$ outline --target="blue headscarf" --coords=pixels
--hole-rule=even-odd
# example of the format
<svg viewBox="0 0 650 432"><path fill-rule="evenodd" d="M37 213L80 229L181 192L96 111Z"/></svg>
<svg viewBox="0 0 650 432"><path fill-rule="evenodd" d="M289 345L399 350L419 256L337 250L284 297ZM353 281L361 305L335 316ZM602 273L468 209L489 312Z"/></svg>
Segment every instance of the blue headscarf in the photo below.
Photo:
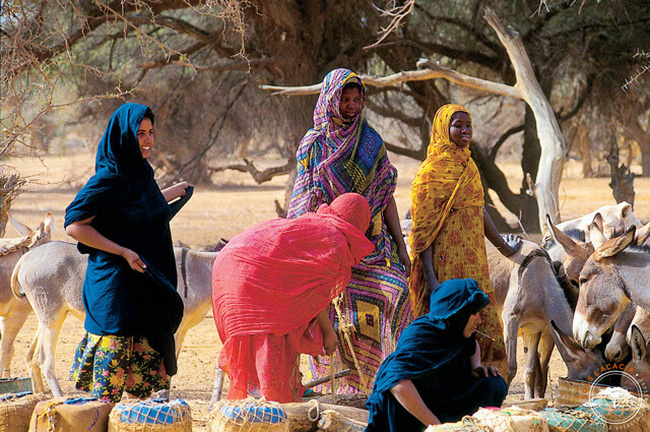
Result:
<svg viewBox="0 0 650 432"><path fill-rule="evenodd" d="M115 111L98 146L95 167L96 171L66 210L65 226L96 216L91 225L101 234L119 245L135 251L148 267L144 274L132 270L124 258L81 244L77 245L80 251L89 254L87 271L83 287L83 300L86 313L85 328L88 332L99 335L145 336L153 348L163 355L167 374L174 375L177 370L173 335L180 324L183 314L183 302L176 290L177 275L169 222L173 216L190 197L190 192L172 207L166 201L155 181L152 168L142 156L136 133L140 124L145 117L153 119L153 114L148 106L128 102Z"/></svg>
<svg viewBox="0 0 650 432"><path fill-rule="evenodd" d="M400 336L396 349L381 365L374 383L373 392L368 400L369 410L373 402L373 397L380 394L406 379L414 379L431 372L451 361L466 348L468 343L474 343L474 337L468 338L463 337L463 331L470 315L477 313L489 304L489 299L479 288L477 282L472 279L451 279L440 284L430 297L430 312L414 320Z"/></svg>

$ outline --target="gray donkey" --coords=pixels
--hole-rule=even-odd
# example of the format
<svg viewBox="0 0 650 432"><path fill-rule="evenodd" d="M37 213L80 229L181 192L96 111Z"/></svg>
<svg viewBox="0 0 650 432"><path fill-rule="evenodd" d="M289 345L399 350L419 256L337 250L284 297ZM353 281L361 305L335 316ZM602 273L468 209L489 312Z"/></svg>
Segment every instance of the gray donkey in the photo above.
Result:
<svg viewBox="0 0 650 432"><path fill-rule="evenodd" d="M21 256L31 249L50 241L54 222L51 214L47 213L44 220L36 231L19 222L9 215L10 221L22 237L16 238L0 238L0 368L2 377L11 377L10 365L13 355L13 344L18 333L24 324L32 309L29 303L24 299L15 298L11 293L10 284L11 272Z"/></svg>
<svg viewBox="0 0 650 432"><path fill-rule="evenodd" d="M570 336L573 317L573 313L565 294L566 289L561 286L549 257L547 253L534 243L523 240L521 249L515 254L508 258L503 257L490 243L486 241L491 280L494 286L497 305L501 313L504 329L504 338L509 365L508 376L509 384L517 373L517 336L520 331L524 341L526 356L524 383L526 399L543 398L546 390L548 365L555 344L568 369L568 377L574 379L585 379L596 369L605 363L599 352L581 348Z"/></svg>
<svg viewBox="0 0 650 432"><path fill-rule="evenodd" d="M17 297L27 297L33 308L39 323L36 335L28 353L27 359L35 391L43 392L44 387L41 375L41 368L54 396L62 396L62 392L57 380L54 368L56 345L62 325L69 312L83 322L85 315L82 299L82 288L88 258L78 252L75 244L60 242L51 242L25 254L17 263L11 277L11 288ZM218 252L201 252L184 248L174 247L178 276L178 291L183 300L185 308L183 319L175 335L177 357L188 330L202 321L211 306L211 280L212 266Z"/></svg>

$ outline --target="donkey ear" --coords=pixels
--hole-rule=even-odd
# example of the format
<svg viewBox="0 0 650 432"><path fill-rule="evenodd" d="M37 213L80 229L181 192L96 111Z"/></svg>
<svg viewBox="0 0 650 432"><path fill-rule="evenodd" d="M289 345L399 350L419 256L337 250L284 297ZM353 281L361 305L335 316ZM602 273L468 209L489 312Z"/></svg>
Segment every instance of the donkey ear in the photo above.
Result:
<svg viewBox="0 0 650 432"><path fill-rule="evenodd" d="M52 214L49 212L47 212L46 215L44 222L43 221L44 227L44 231L47 235L51 236L55 223Z"/></svg>
<svg viewBox="0 0 650 432"><path fill-rule="evenodd" d="M621 202L622 207L621 210L621 219L625 219L626 218L631 214L633 209L632 205L626 202L626 201L622 201L624 202Z"/></svg>
<svg viewBox="0 0 650 432"><path fill-rule="evenodd" d="M635 239L636 226L632 226L625 234L607 241L595 250L593 257L596 262L600 262L604 258L613 257L629 246Z"/></svg>
<svg viewBox="0 0 650 432"><path fill-rule="evenodd" d="M8 217L14 227L19 234L24 237L31 236L35 233L34 232L31 228L26 225L25 225L13 218L9 212L7 212Z"/></svg>
<svg viewBox="0 0 650 432"><path fill-rule="evenodd" d="M576 360L585 355L585 350L570 336L561 331L553 320L551 320L551 332L556 336L555 340L558 350L563 358L563 359L567 359L572 358Z"/></svg>
<svg viewBox="0 0 650 432"><path fill-rule="evenodd" d="M639 328L636 324L632 324L631 329L630 340L630 344L632 352L633 357L633 361L638 362L642 361L645 358L647 350L645 337Z"/></svg>
<svg viewBox="0 0 650 432"><path fill-rule="evenodd" d="M550 229L552 235L555 239L564 249L569 255L575 250L576 246L576 242L563 232L556 227L552 222L550 217L547 213L546 218L547 224Z"/></svg>
<svg viewBox="0 0 650 432"><path fill-rule="evenodd" d="M639 246L643 245L647 242L650 237L650 221L649 223L640 228L636 231L636 245Z"/></svg>
<svg viewBox="0 0 650 432"><path fill-rule="evenodd" d="M603 222L601 213L596 213L592 222L589 228L589 234L590 240L595 249L597 248L607 241L607 239L603 233Z"/></svg>

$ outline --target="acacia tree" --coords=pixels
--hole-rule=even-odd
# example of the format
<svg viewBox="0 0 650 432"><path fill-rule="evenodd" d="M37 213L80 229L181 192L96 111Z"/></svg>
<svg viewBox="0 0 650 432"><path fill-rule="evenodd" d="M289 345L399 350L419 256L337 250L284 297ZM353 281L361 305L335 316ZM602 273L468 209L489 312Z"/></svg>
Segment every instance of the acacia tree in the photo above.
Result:
<svg viewBox="0 0 650 432"><path fill-rule="evenodd" d="M28 97L29 92L16 92L20 97L11 99L5 89L12 83L38 81L43 88L54 88L64 83L77 92L63 103L111 95L122 99L84 104L81 112L88 120L94 112L102 118L122 100L133 98L151 105L157 113L163 151L154 161L159 175L199 181L226 164L222 160L237 154L249 160L237 166L262 180L292 170L295 150L304 131L310 127L314 96L302 98L274 98L256 89L259 84L302 85L319 82L330 69L342 66L381 76L413 68L422 56L461 72L513 86L516 77L505 50L479 12L490 4L504 21L518 29L535 72L563 127L590 111L590 133L612 116L599 108L617 99L621 83L643 63L632 54L648 40L650 8L645 1L585 3L579 12L564 0L548 1L538 14L539 1L525 0L514 3L503 0L449 1L431 0L395 2L362 0L354 3L329 0L137 0L82 0L63 2L16 0L2 10L3 126L3 149L7 147L4 133L15 137L20 129L7 126L14 112L20 126L29 123L25 102L49 99ZM368 106L374 118L388 125L383 133L389 150L423 159L430 134L430 122L437 108L452 98L453 87L429 80L370 91ZM522 185L520 192L511 192L494 160L502 143L524 134L522 168L536 182L539 151L532 113L520 107L510 111L522 122L495 120L496 137L484 139L474 152L488 187L495 190L508 209L520 218L527 229L537 224L537 213ZM392 5L409 7L409 11L381 43L376 44L380 30L395 18L380 11ZM269 170L258 168L252 159L268 150L277 153L287 161ZM4 110L14 99L16 111ZM643 112L632 114L643 120Z"/></svg>

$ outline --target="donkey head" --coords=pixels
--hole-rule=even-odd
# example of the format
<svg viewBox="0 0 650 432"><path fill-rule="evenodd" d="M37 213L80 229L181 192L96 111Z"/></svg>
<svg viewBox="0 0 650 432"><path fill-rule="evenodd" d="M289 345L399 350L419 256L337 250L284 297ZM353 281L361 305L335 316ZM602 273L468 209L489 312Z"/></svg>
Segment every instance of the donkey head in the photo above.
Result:
<svg viewBox="0 0 650 432"><path fill-rule="evenodd" d="M584 242L576 241L555 226L547 214L547 223L550 229L551 234L558 244L564 249L565 253L563 260L561 262L564 272L574 286L577 288L579 284L579 275L585 263L594 251L594 248L590 242Z"/></svg>
<svg viewBox="0 0 650 432"><path fill-rule="evenodd" d="M567 367L568 374L568 378L578 380L585 380L592 374L594 370L598 370L606 363L598 350L585 349L578 344L572 337L562 332L557 326L554 321L551 321L551 329L559 352Z"/></svg>
<svg viewBox="0 0 650 432"><path fill-rule="evenodd" d="M580 274L580 291L573 323L573 331L576 341L585 348L592 348L600 343L602 334L611 327L622 311L626 308L630 301L624 290L625 285L615 266L610 264L610 258L615 256L633 243L635 235L635 228L633 225L624 235L608 240L598 247L585 264Z"/></svg>
<svg viewBox="0 0 650 432"><path fill-rule="evenodd" d="M648 356L647 341L639 327L635 324L631 325L629 333L629 341L632 353L632 362L627 366L631 366L631 372L637 382L642 385L646 385L650 379L650 356ZM631 378L624 376L621 381L621 386L631 390L638 390L636 383Z"/></svg>

